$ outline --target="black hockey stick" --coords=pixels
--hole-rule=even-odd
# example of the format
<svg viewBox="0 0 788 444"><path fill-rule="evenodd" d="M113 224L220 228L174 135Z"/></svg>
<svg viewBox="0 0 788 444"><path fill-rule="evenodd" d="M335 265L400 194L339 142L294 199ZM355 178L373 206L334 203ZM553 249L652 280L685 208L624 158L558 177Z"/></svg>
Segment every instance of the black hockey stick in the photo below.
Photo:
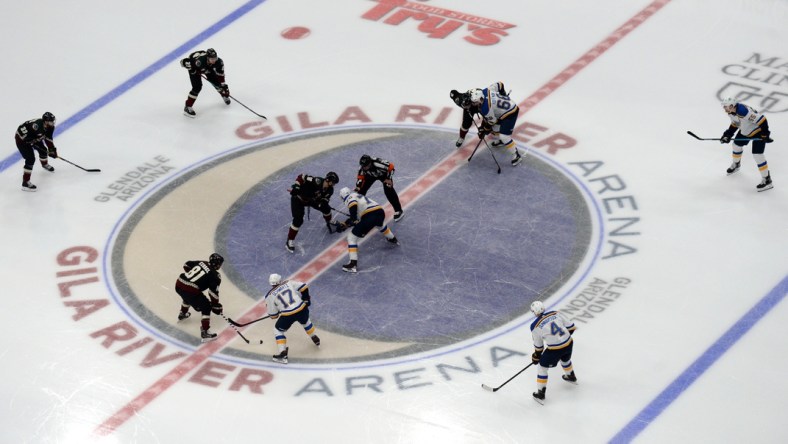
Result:
<svg viewBox="0 0 788 444"><path fill-rule="evenodd" d="M221 314L221 315L228 323L235 332L248 344L251 342L238 330L234 324L234 322L228 318L223 314Z"/></svg>
<svg viewBox="0 0 788 444"><path fill-rule="evenodd" d="M497 174L500 174L501 172L501 168L492 150L487 142L483 139L486 146L487 146L488 150L491 154L497 166Z"/></svg>
<svg viewBox="0 0 788 444"><path fill-rule="evenodd" d="M487 136L481 137L481 140L484 141L484 142L492 156L497 166L497 174L501 174L501 170L500 166L489 145L486 141L484 137L486 137ZM477 130L480 134L481 136L481 130L474 119L473 121L475 126L476 126ZM480 145L477 145L477 149L478 147ZM475 148L474 152L474 154L476 150ZM470 161L470 157L468 160Z"/></svg>
<svg viewBox="0 0 788 444"><path fill-rule="evenodd" d="M484 139L480 139L473 151L469 158L468 157L467 161L470 162L472 158L475 154L481 144L483 140Z"/></svg>
<svg viewBox="0 0 788 444"><path fill-rule="evenodd" d="M709 141L719 141L722 139L720 138L702 138L690 131L687 131L688 134L698 140ZM731 139L731 141L744 141L759 140L756 138L734 138L736 139Z"/></svg>
<svg viewBox="0 0 788 444"><path fill-rule="evenodd" d="M257 116L267 121L267 117L256 112L238 100L233 96L229 94L227 96ZM202 77L209 83L218 91L221 91L221 87L216 87L218 86L209 80L208 80L206 76L201 74Z"/></svg>
<svg viewBox="0 0 788 444"><path fill-rule="evenodd" d="M260 318L246 323L239 323L235 321L230 318L225 318L232 326L239 327L243 327L258 322L262 320L267 319L271 316L270 315L266 315L266 316Z"/></svg>
<svg viewBox="0 0 788 444"><path fill-rule="evenodd" d="M498 387L493 387L495 388L485 385L487 384L482 384L482 388L488 391L492 392L496 392L508 383L534 364L533 362L521 370Z"/></svg>
<svg viewBox="0 0 788 444"><path fill-rule="evenodd" d="M58 156L57 158L66 162L74 166L87 172L101 172L101 170L99 169L87 169L70 161L66 159L61 156Z"/></svg>

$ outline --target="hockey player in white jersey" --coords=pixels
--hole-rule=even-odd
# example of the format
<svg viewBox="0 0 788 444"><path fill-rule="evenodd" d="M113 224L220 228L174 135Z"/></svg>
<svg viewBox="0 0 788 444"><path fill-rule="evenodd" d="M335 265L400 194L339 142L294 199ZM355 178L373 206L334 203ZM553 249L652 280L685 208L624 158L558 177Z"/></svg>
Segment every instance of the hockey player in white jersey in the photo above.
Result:
<svg viewBox="0 0 788 444"><path fill-rule="evenodd" d="M548 369L554 367L560 362L564 372L562 379L573 384L577 383L571 360L573 347L572 333L577 329L574 324L557 311L545 312L544 304L540 301L534 301L530 308L536 318L531 325L531 329L535 350L532 356L532 362L539 365L537 372L537 391L533 393L533 397L539 404L544 404L548 374Z"/></svg>
<svg viewBox="0 0 788 444"><path fill-rule="evenodd" d="M373 228L378 228L379 232L391 243L396 245L400 243L385 223L385 212L379 204L370 198L344 187L340 191L339 195L343 202L349 210L350 216L346 221L337 225L337 231L343 231L348 228L352 227L347 236L349 259L349 263L342 266L344 272L357 273L358 251L358 242Z"/></svg>
<svg viewBox="0 0 788 444"><path fill-rule="evenodd" d="M731 121L729 128L724 132L720 142L724 144L730 143L732 139L741 139L746 138L753 139L752 154L761 176L762 180L756 187L758 192L765 191L773 188L772 181L765 156L765 144L773 141L770 137L768 122L765 116L746 104L740 103L729 97L722 101L723 108L728 115ZM734 140L734 146L732 152L732 164L727 170L728 175L733 174L739 170L744 147L748 144L750 140ZM734 136L738 128L738 136Z"/></svg>
<svg viewBox="0 0 788 444"><path fill-rule="evenodd" d="M492 136L494 141L490 144L494 147L504 147L512 152L511 165L516 166L522 161L524 153L520 151L511 136L519 113L519 107L509 97L502 82L497 82L484 89L471 89L460 95L455 89L449 94L457 105L462 107L465 111L459 138L456 143L457 148L461 146L473 120L473 115L479 113L482 118L482 126L478 135L481 139L488 135Z"/></svg>
<svg viewBox="0 0 788 444"><path fill-rule="evenodd" d="M288 352L286 332L296 321L300 323L315 345L320 347L320 339L315 333L315 328L311 321L309 309L311 301L307 284L299 281L291 280L283 280L281 275L274 273L269 276L269 283L272 287L266 295L267 312L271 319L276 320L274 327L274 333L279 353L273 356L273 361L288 364Z"/></svg>

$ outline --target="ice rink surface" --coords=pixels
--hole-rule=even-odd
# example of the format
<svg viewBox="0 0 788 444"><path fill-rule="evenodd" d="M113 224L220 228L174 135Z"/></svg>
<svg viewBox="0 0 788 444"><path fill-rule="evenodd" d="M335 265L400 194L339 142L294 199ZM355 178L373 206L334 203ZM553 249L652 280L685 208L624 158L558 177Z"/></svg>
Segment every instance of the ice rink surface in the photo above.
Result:
<svg viewBox="0 0 788 444"><path fill-rule="evenodd" d="M85 1L74 4L3 2L0 13L5 54L2 123L8 137L0 159L3 296L1 443L229 443L275 441L329 443L724 442L785 442L786 377L788 226L788 1L446 1L300 0L120 2ZM373 231L360 245L360 272L354 276L339 270L347 255L344 234L329 234L316 210L300 229L294 255L283 249L290 218L288 188L297 174L339 173L341 186L353 186L359 155L366 153L392 160L406 218L388 224L403 244L393 248ZM218 315L211 318L219 340L200 345L198 316L177 323L180 300L172 288L185 260L205 259L216 250L226 257L220 294L226 315L245 323L263 316L267 276L274 272L309 282L313 298L311 316L324 343L317 349L296 324L287 334L292 361L286 366L273 363L273 322L264 319L243 329L248 345ZM460 150L454 148L461 116L448 91L484 87L501 80L521 108L514 137L527 159L513 169L507 151L482 145L468 162L478 141L473 129ZM533 366L492 394L480 385L500 386L531 362L530 302L539 298L577 324L573 362L580 385L566 384L552 368L544 407L530 399L536 384ZM765 150L775 188L757 193L760 176L747 146L739 173L727 177L731 148L688 136L719 138L730 122L718 102L733 95L767 115L774 141ZM23 164L10 135L21 123L48 110L58 117L55 142L61 155L95 174L54 159L54 174L34 166L35 194L20 191ZM202 89L192 120L181 113L190 85L178 61L192 51L212 47L224 61L234 102L226 107L209 85ZM377 183L368 194L382 204L388 202Z"/></svg>

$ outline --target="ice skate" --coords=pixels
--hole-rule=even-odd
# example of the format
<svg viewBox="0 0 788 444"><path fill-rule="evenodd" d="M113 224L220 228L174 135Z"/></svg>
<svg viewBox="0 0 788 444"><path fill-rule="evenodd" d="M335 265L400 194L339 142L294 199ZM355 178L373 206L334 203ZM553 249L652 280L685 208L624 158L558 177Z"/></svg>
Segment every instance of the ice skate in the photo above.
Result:
<svg viewBox="0 0 788 444"><path fill-rule="evenodd" d="M295 249L293 240L287 240L286 243L286 248L290 253L294 253Z"/></svg>
<svg viewBox="0 0 788 444"><path fill-rule="evenodd" d="M522 162L523 158L520 154L519 150L515 149L515 152L513 157L511 161L511 166L516 166Z"/></svg>
<svg viewBox="0 0 788 444"><path fill-rule="evenodd" d="M761 183L756 186L757 191L760 192L768 190L773 188L773 184L769 172L766 177L762 179Z"/></svg>
<svg viewBox="0 0 788 444"><path fill-rule="evenodd" d="M400 210L400 211L395 212L393 216L393 220L396 222L400 221L404 216L404 210Z"/></svg>
<svg viewBox="0 0 788 444"><path fill-rule="evenodd" d="M279 363L286 364L288 363L288 348L285 348L283 351L276 355L272 355L272 360Z"/></svg>
<svg viewBox="0 0 788 444"><path fill-rule="evenodd" d="M726 171L728 175L734 174L736 172L740 169L740 162L733 162L729 168Z"/></svg>
<svg viewBox="0 0 788 444"><path fill-rule="evenodd" d="M320 339L317 335L313 335L310 337L312 341L315 345L319 347L321 343Z"/></svg>
<svg viewBox="0 0 788 444"><path fill-rule="evenodd" d="M196 113L191 106L186 106L183 111L185 115L192 118L196 117Z"/></svg>
<svg viewBox="0 0 788 444"><path fill-rule="evenodd" d="M545 399L546 388L541 388L532 394L535 401L542 405L544 405Z"/></svg>
<svg viewBox="0 0 788 444"><path fill-rule="evenodd" d="M186 319L190 317L191 316L191 312L184 312L186 313L180 312L178 315L178 321L181 321Z"/></svg>
<svg viewBox="0 0 788 444"><path fill-rule="evenodd" d="M218 335L215 333L213 333L208 330L201 330L201 341L202 343L206 343L217 339Z"/></svg>
<svg viewBox="0 0 788 444"><path fill-rule="evenodd" d="M577 379L574 373L574 371L573 371L568 374L566 374L562 375L562 379L573 384L577 385Z"/></svg>
<svg viewBox="0 0 788 444"><path fill-rule="evenodd" d="M20 188L24 191L34 192L37 191L37 187L35 185L28 181L29 182L23 182L22 184L22 188Z"/></svg>
<svg viewBox="0 0 788 444"><path fill-rule="evenodd" d="M54 172L55 170L53 166L49 164L42 164L41 167L50 172Z"/></svg>
<svg viewBox="0 0 788 444"><path fill-rule="evenodd" d="M349 263L342 266L342 270L346 272L352 273L356 273L357 271L357 261L352 259Z"/></svg>
<svg viewBox="0 0 788 444"><path fill-rule="evenodd" d="M386 240L390 243L395 245L399 245L399 242L397 238L395 237L394 237L390 239L387 238Z"/></svg>

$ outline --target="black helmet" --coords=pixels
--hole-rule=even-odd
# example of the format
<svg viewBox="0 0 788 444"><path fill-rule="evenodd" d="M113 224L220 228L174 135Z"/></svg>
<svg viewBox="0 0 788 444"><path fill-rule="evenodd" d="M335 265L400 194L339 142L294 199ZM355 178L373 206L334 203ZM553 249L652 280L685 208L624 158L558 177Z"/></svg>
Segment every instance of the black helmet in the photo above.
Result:
<svg viewBox="0 0 788 444"><path fill-rule="evenodd" d="M54 123L56 119L54 115L50 112L45 112L42 116L43 121L48 122L52 122Z"/></svg>
<svg viewBox="0 0 788 444"><path fill-rule="evenodd" d="M360 166L364 167L368 166L372 164L372 159L370 155L365 154L363 155L362 155L359 161Z"/></svg>
<svg viewBox="0 0 788 444"><path fill-rule="evenodd" d="M218 58L216 51L212 48L208 48L206 51L207 57L210 58Z"/></svg>
<svg viewBox="0 0 788 444"><path fill-rule="evenodd" d="M214 253L210 255L209 260L209 264L214 270L218 270L222 265L224 261L224 259L221 255L217 253Z"/></svg>
<svg viewBox="0 0 788 444"><path fill-rule="evenodd" d="M326 174L325 179L333 184L337 184L339 181L338 175L335 172L331 171Z"/></svg>

